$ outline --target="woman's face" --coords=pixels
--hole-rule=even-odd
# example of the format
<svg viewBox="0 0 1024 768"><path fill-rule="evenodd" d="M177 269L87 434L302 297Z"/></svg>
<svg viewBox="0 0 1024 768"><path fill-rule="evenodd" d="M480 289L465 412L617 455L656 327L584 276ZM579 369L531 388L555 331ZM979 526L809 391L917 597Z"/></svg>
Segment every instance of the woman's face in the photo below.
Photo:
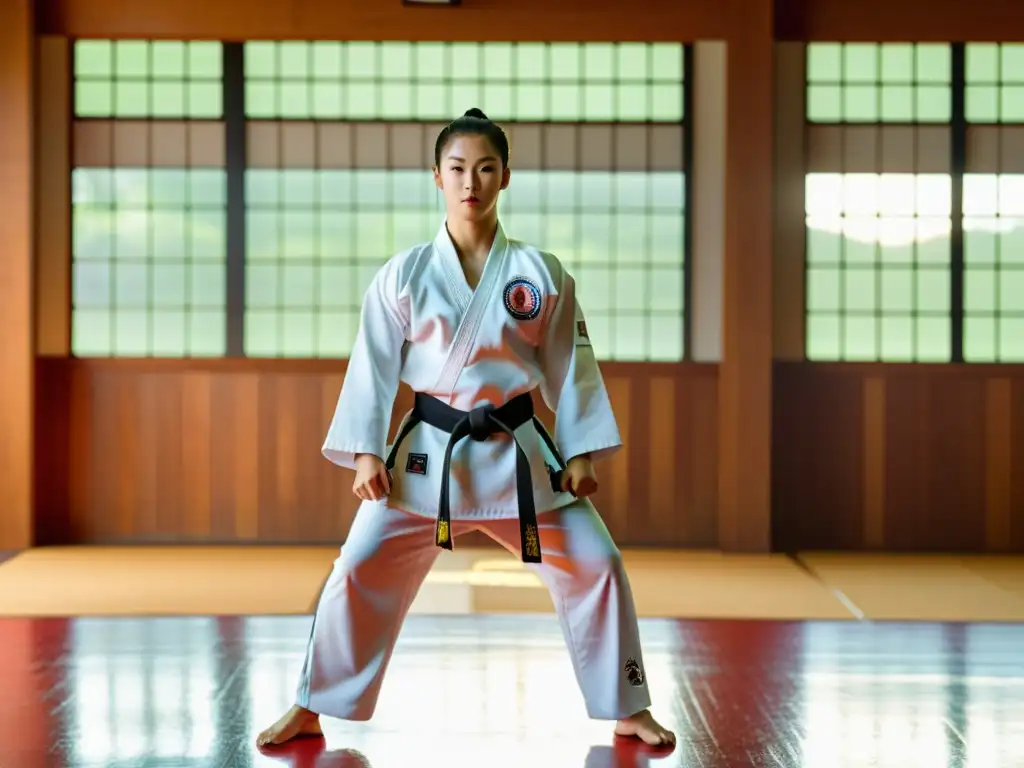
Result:
<svg viewBox="0 0 1024 768"><path fill-rule="evenodd" d="M444 192L448 217L473 221L486 219L490 217L497 203L499 192L508 186L510 175L509 169L503 166L498 152L486 136L478 135L456 135L447 143L441 158L441 165L434 169L435 185Z"/></svg>

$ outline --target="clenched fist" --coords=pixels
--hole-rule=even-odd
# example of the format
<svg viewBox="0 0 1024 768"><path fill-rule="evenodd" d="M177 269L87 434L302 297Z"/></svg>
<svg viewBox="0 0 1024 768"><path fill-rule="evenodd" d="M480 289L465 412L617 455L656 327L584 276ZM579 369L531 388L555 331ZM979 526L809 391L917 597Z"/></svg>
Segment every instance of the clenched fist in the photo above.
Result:
<svg viewBox="0 0 1024 768"><path fill-rule="evenodd" d="M567 491L579 498L584 498L591 495L597 491L598 485L593 465L589 456L583 455L572 458L568 461L562 475L562 490Z"/></svg>
<svg viewBox="0 0 1024 768"><path fill-rule="evenodd" d="M370 454L358 454L356 458L356 475L352 490L357 497L363 500L377 501L388 495L391 489L391 478L383 461L377 456Z"/></svg>

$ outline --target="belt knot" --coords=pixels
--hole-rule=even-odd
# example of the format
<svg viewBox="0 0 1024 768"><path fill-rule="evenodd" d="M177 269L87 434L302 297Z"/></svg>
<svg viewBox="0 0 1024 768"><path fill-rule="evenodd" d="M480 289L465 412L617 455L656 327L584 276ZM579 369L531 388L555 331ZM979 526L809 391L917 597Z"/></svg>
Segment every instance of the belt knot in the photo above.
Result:
<svg viewBox="0 0 1024 768"><path fill-rule="evenodd" d="M496 409L493 405L489 404L472 409L468 414L470 431L469 436L473 441L486 441L493 433L493 427L491 424L491 417Z"/></svg>

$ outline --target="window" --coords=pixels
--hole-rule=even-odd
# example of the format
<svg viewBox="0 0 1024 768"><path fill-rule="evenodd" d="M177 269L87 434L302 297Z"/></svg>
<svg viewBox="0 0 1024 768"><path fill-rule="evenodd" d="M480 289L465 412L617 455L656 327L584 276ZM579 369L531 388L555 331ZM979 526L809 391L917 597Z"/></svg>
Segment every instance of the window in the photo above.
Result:
<svg viewBox="0 0 1024 768"><path fill-rule="evenodd" d="M245 45L248 163L246 173L246 291L245 352L252 356L344 357L354 341L363 292L373 275L390 255L434 237L444 217L443 202L430 177L435 136L447 121L476 105L504 126L512 148L512 183L499 202L505 231L555 253L576 277L597 353L608 360L678 360L683 359L685 237L684 150L684 48L678 45L644 44L353 43L253 42Z"/></svg>
<svg viewBox="0 0 1024 768"><path fill-rule="evenodd" d="M73 179L74 232L73 295L73 353L80 356L155 356L222 355L224 347L224 253L224 173L206 169L98 168L75 168Z"/></svg>
<svg viewBox="0 0 1024 768"><path fill-rule="evenodd" d="M813 43L807 46L807 120L821 123L944 123L950 120L950 46L942 44Z"/></svg>
<svg viewBox="0 0 1024 768"><path fill-rule="evenodd" d="M170 41L155 42L128 40L123 41L83 40L75 43L75 113L79 117L130 118L219 118L222 112L221 64L221 47L219 43Z"/></svg>
<svg viewBox="0 0 1024 768"><path fill-rule="evenodd" d="M964 245L965 261L964 302L964 356L968 362L1024 362L1024 175L975 174L966 176L964 184Z"/></svg>
<svg viewBox="0 0 1024 768"><path fill-rule="evenodd" d="M946 45L883 44L877 45L810 44L807 53L807 357L817 360L1024 362L1024 44L970 44Z"/></svg>
<svg viewBox="0 0 1024 768"><path fill-rule="evenodd" d="M243 45L212 42L83 40L74 47L72 354L79 356L221 356L234 349L253 356L345 357L352 351L363 290L390 255L433 237L443 218L443 201L431 183L432 146L440 127L473 105L503 123L513 148L513 182L499 206L508 233L556 253L576 276L598 354L607 359L679 361L684 356L685 268L685 47L673 44L575 43L252 42ZM235 127L247 133L244 148Z"/></svg>
<svg viewBox="0 0 1024 768"><path fill-rule="evenodd" d="M682 121L683 117L683 46L667 44L609 43L279 42L248 42L245 47L246 111L249 118L348 120L449 121L472 106L480 106L492 120L507 122L555 121L566 122Z"/></svg>
<svg viewBox="0 0 1024 768"><path fill-rule="evenodd" d="M967 146L963 201L964 259L964 359L969 362L1024 362L1024 44L974 44L966 45L966 90Z"/></svg>
<svg viewBox="0 0 1024 768"><path fill-rule="evenodd" d="M951 53L948 45L822 43L807 45L807 169L805 198L806 220L806 356L815 361L946 362L951 359L951 205L950 128L944 124L951 116Z"/></svg>
<svg viewBox="0 0 1024 768"><path fill-rule="evenodd" d="M810 359L913 361L949 361L949 282L950 178L940 174L850 174L810 174L807 178L807 354Z"/></svg>
<svg viewBox="0 0 1024 768"><path fill-rule="evenodd" d="M221 116L221 45L206 42L80 41L75 44L75 121L73 129L72 214L72 353L77 356L220 356L225 348L226 176L224 170L224 134Z"/></svg>
<svg viewBox="0 0 1024 768"><path fill-rule="evenodd" d="M966 84L965 107L967 120L973 123L1024 123L1024 44L990 44L972 43L966 46Z"/></svg>

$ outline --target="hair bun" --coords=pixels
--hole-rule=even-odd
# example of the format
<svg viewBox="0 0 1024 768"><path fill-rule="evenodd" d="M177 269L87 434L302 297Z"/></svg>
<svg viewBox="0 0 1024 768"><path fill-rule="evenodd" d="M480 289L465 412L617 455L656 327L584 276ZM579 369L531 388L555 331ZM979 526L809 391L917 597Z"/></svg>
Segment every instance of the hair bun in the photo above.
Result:
<svg viewBox="0 0 1024 768"><path fill-rule="evenodd" d="M483 120L488 120L488 119L484 112L478 108L474 107L466 111L463 116L468 117L475 118Z"/></svg>

